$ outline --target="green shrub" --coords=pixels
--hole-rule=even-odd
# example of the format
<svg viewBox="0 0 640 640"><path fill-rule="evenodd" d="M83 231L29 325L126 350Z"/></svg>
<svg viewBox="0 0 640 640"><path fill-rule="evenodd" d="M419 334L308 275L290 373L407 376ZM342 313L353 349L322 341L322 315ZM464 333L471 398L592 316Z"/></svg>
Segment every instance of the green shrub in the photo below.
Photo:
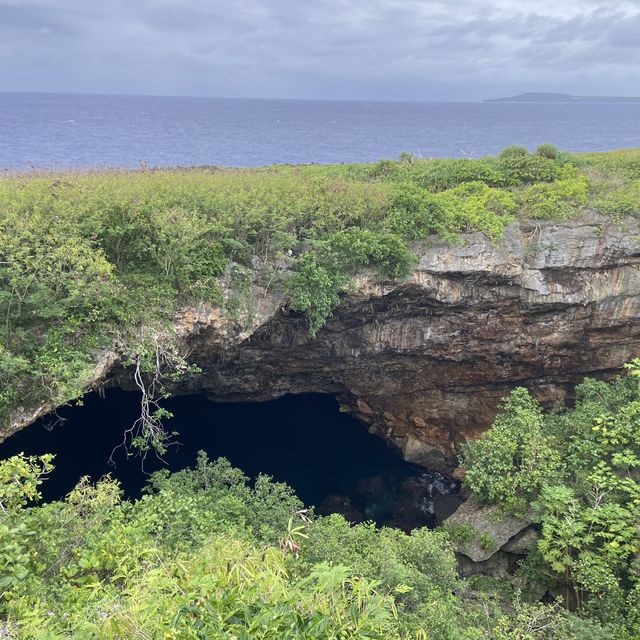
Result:
<svg viewBox="0 0 640 640"><path fill-rule="evenodd" d="M640 217L640 180L636 180L622 186L618 187L596 198L592 206L600 212L609 215L617 217L631 216L636 217Z"/></svg>
<svg viewBox="0 0 640 640"><path fill-rule="evenodd" d="M394 529L377 530L373 524L350 525L342 516L336 514L313 522L307 530L308 537L302 548L301 561L314 564L320 562L335 562L351 566L358 574L379 580L382 588L392 594L400 583L412 588L400 598L407 607L415 609L424 600L442 594L455 587L457 579L455 558L447 534L441 531L432 531L425 528L417 530L410 535Z"/></svg>
<svg viewBox="0 0 640 640"><path fill-rule="evenodd" d="M374 179L387 179L396 177L400 171L399 162L393 160L385 159L376 163L370 170L368 176Z"/></svg>
<svg viewBox="0 0 640 640"><path fill-rule="evenodd" d="M405 182L395 185L391 192L386 221L390 230L399 235L411 239L425 238L432 234L437 232L439 221L443 213L436 197L425 189L412 182Z"/></svg>
<svg viewBox="0 0 640 640"><path fill-rule="evenodd" d="M456 573L456 560L446 532L418 529L409 535L395 529L377 529L371 524L351 526L339 515L319 519L304 511L290 489L263 476L251 484L243 473L222 459L212 462L200 453L196 467L173 474L164 471L153 474L146 494L139 501L124 501L119 485L108 476L94 484L83 478L63 501L28 507L26 502L37 498L39 483L51 467L49 455L37 460L19 456L0 462L0 577L1 582L0 621L4 634L19 640L59 638L175 638L232 637L262 640L324 640L328 638L395 640L423 639L465 640L543 637L556 640L623 637L606 635L602 626L562 613L556 605L525 604L505 586L486 592L474 592ZM628 595L631 625L635 624L635 590ZM495 598L504 599L504 610Z"/></svg>
<svg viewBox="0 0 640 640"><path fill-rule="evenodd" d="M302 546L300 561L302 567L320 562L343 563L351 567L356 573L377 581L379 593L394 595L399 611L398 627L410 637L419 629L426 633L426 637L436 637L442 640L455 640L469 633L469 638L482 631L473 629L475 611L462 608L458 599L452 596L453 591L462 586L456 574L456 561L446 532L417 529L409 535L393 529L376 530L373 524L349 525L339 514L315 520L307 530L308 538Z"/></svg>
<svg viewBox="0 0 640 640"><path fill-rule="evenodd" d="M572 170L563 169L562 178L554 182L534 185L525 188L518 195L520 214L527 218L546 220L556 219L560 220L574 217L578 215L587 202L589 184L587 178L583 175L577 174Z"/></svg>
<svg viewBox="0 0 640 640"><path fill-rule="evenodd" d="M439 192L472 182L482 182L491 187L498 187L505 186L505 179L494 162L484 159L474 160L465 158L463 159L440 159L428 161L416 161L406 170L404 175L410 180L422 187L432 192Z"/></svg>
<svg viewBox="0 0 640 640"><path fill-rule="evenodd" d="M411 152L404 151L400 153L399 158L398 160L400 164L412 164L416 159Z"/></svg>
<svg viewBox="0 0 640 640"><path fill-rule="evenodd" d="M309 319L309 327L311 334L315 335L340 301L339 293L347 286L348 280L341 276L337 276L323 266L319 265L316 257L311 253L305 253L298 261L296 270L290 275L287 285L290 300L289 305L290 309L306 313Z"/></svg>
<svg viewBox="0 0 640 640"><path fill-rule="evenodd" d="M311 335L315 335L322 326L340 300L340 293L349 290L352 286L351 276L366 267L373 266L386 277L401 278L408 274L415 261L414 256L400 237L389 233L378 233L357 227L350 227L334 233L316 243L314 252L306 252L297 261L296 268L290 275L287 283L290 300L290 308L295 311L303 311L308 315Z"/></svg>
<svg viewBox="0 0 640 640"><path fill-rule="evenodd" d="M549 143L545 143L540 145L536 148L535 155L556 161L561 153L560 149L554 145Z"/></svg>
<svg viewBox="0 0 640 640"><path fill-rule="evenodd" d="M471 182L443 192L437 195L437 201L441 208L443 213L437 225L438 232L445 238L454 239L459 233L477 230L484 232L488 237L495 241L499 240L502 235L505 225L513 219L512 215L516 208L516 202L512 194L504 190L492 188L480 182Z"/></svg>
<svg viewBox="0 0 640 640"><path fill-rule="evenodd" d="M14 513L10 522L0 519L1 558L3 598L0 602L4 630L16 638L99 637L103 638L144 637L200 638L205 637L248 637L266 640L339 638L399 638L393 596L379 595L375 581L358 576L345 566L316 563L295 579L288 577L287 557L276 544L265 546L233 527L243 527L242 515L249 514L260 530L278 500L264 502L257 494L270 495L262 486L251 491L231 466L204 462L194 475L181 471L179 478L155 479L162 489L135 504L122 502L117 484L107 479L94 486L82 482L65 501ZM8 466L0 463L0 481L4 481ZM196 494L186 492L179 481L187 481ZM164 517L164 527L159 531L154 517ZM187 534L193 543L188 547L180 537ZM219 518L209 515L211 507Z"/></svg>
<svg viewBox="0 0 640 640"><path fill-rule="evenodd" d="M588 620L570 614L563 610L557 603L550 606L537 603L528 603L521 600L516 600L513 611L510 615L501 616L491 634L491 640L616 640L615 630L608 630Z"/></svg>
<svg viewBox="0 0 640 640"><path fill-rule="evenodd" d="M382 273L391 277L401 277L407 274L413 263L414 259L407 247L400 237L387 233L378 233L357 227L348 227L330 235L325 239L317 242L316 251L320 262L336 274L354 275L366 267L373 266L378 268Z"/></svg>
<svg viewBox="0 0 640 640"><path fill-rule="evenodd" d="M537 403L524 388L516 388L504 402L503 409L492 426L481 439L469 441L463 448L464 463L466 470L465 481L480 501L499 503L509 512L520 515L526 512L529 502L536 497L544 486L554 481L563 470L557 445L553 438L545 433L543 413Z"/></svg>
<svg viewBox="0 0 640 640"><path fill-rule="evenodd" d="M540 183L545 183L552 182L558 178L559 174L559 167L554 161L545 157L530 154L522 155L519 153L512 153L504 154L504 151L499 157L498 162L498 166L505 177L506 184L513 186Z"/></svg>
<svg viewBox="0 0 640 640"><path fill-rule="evenodd" d="M32 456L16 455L3 460L0 466L0 509L3 514L12 514L32 501L37 501L41 496L39 488L45 477L53 468L52 461L54 455L49 454L38 457Z"/></svg>
<svg viewBox="0 0 640 640"><path fill-rule="evenodd" d="M628 180L640 180L640 149L636 148L630 148L607 152L579 154L574 154L575 163L582 168L596 170L606 175L613 176Z"/></svg>
<svg viewBox="0 0 640 640"><path fill-rule="evenodd" d="M493 159L484 158L475 160L467 158L453 159L424 159L412 157L410 161L406 159L399 161L383 160L369 168L368 178L400 186L410 184L416 185L430 192L435 193L459 186L469 182L483 182L490 186L503 186L507 184L505 176L501 172Z"/></svg>
<svg viewBox="0 0 640 640"><path fill-rule="evenodd" d="M515 158L526 158L530 156L530 154L527 148L521 145L511 145L504 148L498 155L498 159L501 161L507 160Z"/></svg>

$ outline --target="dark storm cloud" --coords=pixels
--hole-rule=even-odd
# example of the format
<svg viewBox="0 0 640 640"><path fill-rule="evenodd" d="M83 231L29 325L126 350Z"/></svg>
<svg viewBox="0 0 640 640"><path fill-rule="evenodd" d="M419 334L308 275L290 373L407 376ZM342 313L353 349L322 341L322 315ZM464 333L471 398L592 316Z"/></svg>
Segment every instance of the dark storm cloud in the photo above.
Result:
<svg viewBox="0 0 640 640"><path fill-rule="evenodd" d="M563 90L576 93L630 93L629 87L640 86L640 0L601 2L593 0L457 0L329 0L238 0L232 3L215 0L51 0L0 0L0 90L46 90L177 94L404 99L473 98L527 90Z"/></svg>

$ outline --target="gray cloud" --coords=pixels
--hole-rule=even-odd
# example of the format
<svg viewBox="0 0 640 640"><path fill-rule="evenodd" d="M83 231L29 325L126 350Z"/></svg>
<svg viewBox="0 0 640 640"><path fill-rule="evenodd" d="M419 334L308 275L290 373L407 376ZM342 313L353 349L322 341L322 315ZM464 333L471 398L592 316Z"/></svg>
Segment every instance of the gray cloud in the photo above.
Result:
<svg viewBox="0 0 640 640"><path fill-rule="evenodd" d="M628 94L632 86L640 86L640 0L613 0L606 3L593 0L492 0L375 0L237 0L233 3L209 0L102 0L101 4L79 0L0 0L0 90L35 90L243 96L408 99L471 99L527 90L563 90L576 93Z"/></svg>

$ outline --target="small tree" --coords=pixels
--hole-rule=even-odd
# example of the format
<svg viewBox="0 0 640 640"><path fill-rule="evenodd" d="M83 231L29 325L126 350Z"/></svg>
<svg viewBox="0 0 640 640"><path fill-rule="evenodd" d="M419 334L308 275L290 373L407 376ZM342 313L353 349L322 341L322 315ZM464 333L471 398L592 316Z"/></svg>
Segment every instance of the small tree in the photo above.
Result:
<svg viewBox="0 0 640 640"><path fill-rule="evenodd" d="M0 462L0 509L5 515L15 512L30 502L38 500L41 496L39 488L44 478L53 468L52 460L54 456L50 454L39 456L26 456L18 454Z"/></svg>
<svg viewBox="0 0 640 640"><path fill-rule="evenodd" d="M556 443L544 430L544 417L539 405L524 388L516 388L504 403L503 411L483 438L467 443L463 449L464 463L466 470L465 480L482 502L498 502L508 511L517 515L524 513L530 500L535 497L543 486L556 478L562 467Z"/></svg>

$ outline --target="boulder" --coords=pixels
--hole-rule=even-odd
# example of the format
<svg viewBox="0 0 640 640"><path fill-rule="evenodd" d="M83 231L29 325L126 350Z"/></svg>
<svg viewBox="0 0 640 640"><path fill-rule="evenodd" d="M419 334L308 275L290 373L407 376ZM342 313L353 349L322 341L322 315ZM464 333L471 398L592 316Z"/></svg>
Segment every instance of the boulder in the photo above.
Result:
<svg viewBox="0 0 640 640"><path fill-rule="evenodd" d="M459 563L459 570L462 575L467 576L478 573L490 575L504 575L513 571L522 556L536 545L539 536L531 519L516 517L502 512L497 505L482 505L472 496L447 518L445 523L451 530Z"/></svg>

